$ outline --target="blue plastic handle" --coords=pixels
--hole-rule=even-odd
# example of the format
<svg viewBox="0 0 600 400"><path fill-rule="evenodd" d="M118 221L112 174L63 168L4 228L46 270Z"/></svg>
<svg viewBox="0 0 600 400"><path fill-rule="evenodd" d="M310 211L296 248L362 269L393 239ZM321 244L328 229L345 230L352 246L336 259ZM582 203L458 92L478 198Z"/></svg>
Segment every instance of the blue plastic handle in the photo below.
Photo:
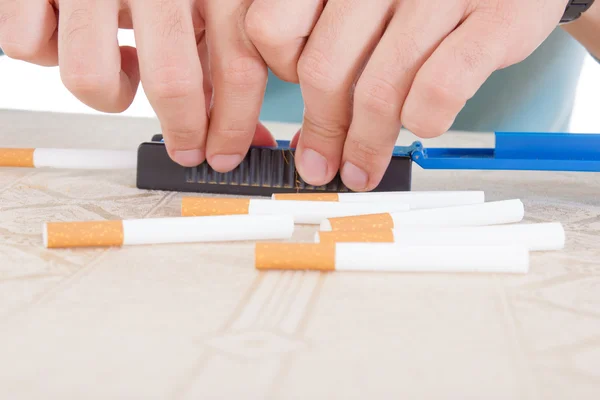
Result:
<svg viewBox="0 0 600 400"><path fill-rule="evenodd" d="M420 142L416 142L411 146L410 155L413 161L424 169L461 169L484 170L527 170L552 171L600 172L600 135L593 134L536 133L502 132L495 132L495 148L424 148ZM398 148L398 153L405 153L407 148Z"/></svg>
<svg viewBox="0 0 600 400"><path fill-rule="evenodd" d="M424 169L487 170L511 170L585 172L600 172L600 134L586 134L519 132L495 132L495 148L424 148L421 142L417 141L409 146L396 146L393 153L394 157L409 157L417 164ZM277 140L277 148L284 149L290 149L290 141Z"/></svg>

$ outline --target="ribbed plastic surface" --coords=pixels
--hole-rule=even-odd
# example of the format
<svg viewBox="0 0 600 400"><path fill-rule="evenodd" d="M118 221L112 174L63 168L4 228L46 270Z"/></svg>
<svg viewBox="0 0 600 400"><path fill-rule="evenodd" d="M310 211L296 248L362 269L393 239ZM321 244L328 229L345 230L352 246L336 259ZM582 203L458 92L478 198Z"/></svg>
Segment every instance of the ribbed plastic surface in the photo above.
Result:
<svg viewBox="0 0 600 400"><path fill-rule="evenodd" d="M329 184L318 187L307 184L298 174L295 167L294 154L291 150L278 150L259 148L252 148L239 166L231 172L225 173L216 172L206 163L194 168L186 168L186 174L185 179L187 183L206 184L217 184L274 188L301 189L342 192L348 191L338 175Z"/></svg>
<svg viewBox="0 0 600 400"><path fill-rule="evenodd" d="M137 186L141 189L239 195L269 196L275 193L313 192L333 192L338 193L351 191L342 183L339 173L328 185L318 186L308 185L295 170L294 150L286 147L283 141L278 148L251 148L240 165L231 172L221 173L214 171L206 161L197 167L185 168L173 162L168 155L159 135L155 135L151 142L141 144L138 150ZM389 168L376 191L399 191L410 190L411 172L412 161L409 156L396 156L391 160Z"/></svg>

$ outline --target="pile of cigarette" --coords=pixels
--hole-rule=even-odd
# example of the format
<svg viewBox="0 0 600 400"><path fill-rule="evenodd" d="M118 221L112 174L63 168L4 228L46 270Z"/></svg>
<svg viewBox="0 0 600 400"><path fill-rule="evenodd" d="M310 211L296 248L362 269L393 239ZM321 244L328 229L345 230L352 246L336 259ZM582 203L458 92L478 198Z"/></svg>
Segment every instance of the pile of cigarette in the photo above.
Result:
<svg viewBox="0 0 600 400"><path fill-rule="evenodd" d="M565 242L565 231L559 222L530 224L521 223L524 217L524 204L518 199L487 202L482 191L443 191L439 192L407 192L275 194L269 199L197 197L183 197L181 205L181 215L170 218L143 219L115 221L53 222L44 224L43 235L44 245L48 248L101 247L179 243L255 241L255 267L259 270L369 271L392 272L459 272L528 273L530 251L549 251L563 249ZM296 225L318 226L314 242L296 242L292 240Z"/></svg>

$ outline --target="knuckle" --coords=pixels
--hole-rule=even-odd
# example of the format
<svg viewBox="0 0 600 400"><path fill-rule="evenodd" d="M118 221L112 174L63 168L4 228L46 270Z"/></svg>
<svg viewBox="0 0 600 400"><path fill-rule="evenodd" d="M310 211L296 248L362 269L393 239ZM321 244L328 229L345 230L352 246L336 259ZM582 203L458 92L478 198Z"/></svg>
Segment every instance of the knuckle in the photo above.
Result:
<svg viewBox="0 0 600 400"><path fill-rule="evenodd" d="M466 101L461 94L441 84L437 84L431 81L421 82L413 89L418 92L418 100L414 99L409 101L402 111L401 120L404 127L416 135L423 138L430 138L439 136L446 132L452 124L456 115L464 105Z"/></svg>
<svg viewBox="0 0 600 400"><path fill-rule="evenodd" d="M17 16L17 12L15 8L11 3L5 4L0 3L0 32L8 26L15 24L13 22Z"/></svg>
<svg viewBox="0 0 600 400"><path fill-rule="evenodd" d="M417 33L411 32L404 32L398 34L390 49L390 58L391 62L386 65L390 72L396 74L402 74L408 72L414 72L422 62L425 55L425 51L421 43L416 37Z"/></svg>
<svg viewBox="0 0 600 400"><path fill-rule="evenodd" d="M462 91L455 90L449 85L441 80L428 79L415 82L413 90L420 92L418 96L432 106L439 108L451 108L457 104L462 104L466 100L461 97Z"/></svg>
<svg viewBox="0 0 600 400"><path fill-rule="evenodd" d="M481 2L476 9L471 15L472 18L475 18L486 24L495 28L509 29L517 19L521 7L512 0L506 0L504 1L489 1Z"/></svg>
<svg viewBox="0 0 600 400"><path fill-rule="evenodd" d="M285 31L280 29L280 27L277 21L273 21L266 17L262 11L260 11L254 7L251 7L248 12L244 21L246 33L252 42L263 46L272 47L276 46L281 43L281 39Z"/></svg>
<svg viewBox="0 0 600 400"><path fill-rule="evenodd" d="M347 123L338 122L338 121L321 118L316 117L307 113L304 118L304 126L303 131L312 133L310 134L317 137L322 141L328 143L337 142L340 137L344 137L349 127Z"/></svg>
<svg viewBox="0 0 600 400"><path fill-rule="evenodd" d="M4 40L0 42L0 46L7 57L17 60L28 61L35 60L38 54L39 50L39 46L35 45L28 44L20 42L4 41Z"/></svg>
<svg viewBox="0 0 600 400"><path fill-rule="evenodd" d="M440 136L447 131L449 124L444 117L440 116L436 113L436 118L426 118L424 114L418 113L410 113L402 117L402 123L404 127L415 135L422 138L432 138ZM441 116L443 113L439 113Z"/></svg>
<svg viewBox="0 0 600 400"><path fill-rule="evenodd" d="M473 39L468 45L454 46L453 53L456 64L460 66L465 72L473 72L483 67L491 57L490 52L487 45L478 41Z"/></svg>
<svg viewBox="0 0 600 400"><path fill-rule="evenodd" d="M182 126L178 126L176 127L169 127L165 128L165 142L168 142L169 146L174 150L184 149L197 146L203 136L201 131L190 127Z"/></svg>
<svg viewBox="0 0 600 400"><path fill-rule="evenodd" d="M180 5L180 2L175 2L163 0L160 0L160 8L161 12L157 15L153 23L155 29L160 35L162 39L171 43L177 42L193 32L193 27L184 16L184 12Z"/></svg>
<svg viewBox="0 0 600 400"><path fill-rule="evenodd" d="M336 74L334 68L326 55L322 52L313 49L305 52L300 56L297 67L299 79L301 84L310 86L321 91L330 92L335 91L340 85L339 80L342 74Z"/></svg>
<svg viewBox="0 0 600 400"><path fill-rule="evenodd" d="M398 118L400 111L400 104L402 100L400 91L391 83L384 79L375 77L365 77L360 79L356 87L355 94L355 103L358 108L366 111L370 114L386 118Z"/></svg>
<svg viewBox="0 0 600 400"><path fill-rule="evenodd" d="M250 56L244 56L242 57L235 58L225 64L221 71L223 82L238 88L245 88L243 87L253 88L264 83L267 78L267 70L265 65L259 58Z"/></svg>
<svg viewBox="0 0 600 400"><path fill-rule="evenodd" d="M189 72L179 67L161 67L151 71L146 81L147 91L154 97L160 100L165 100L186 98L192 95L194 88L198 87L199 83L194 80Z"/></svg>
<svg viewBox="0 0 600 400"><path fill-rule="evenodd" d="M101 93L109 90L112 86L113 81L111 76L107 74L99 74L91 72L84 72L84 68L80 68L73 70L61 70L61 79L63 83L71 92L80 94L87 93Z"/></svg>
<svg viewBox="0 0 600 400"><path fill-rule="evenodd" d="M17 11L12 7L4 7L0 8L0 47L5 55L13 59L27 61L31 61L35 59L40 51L40 43L35 40L31 40L29 35L27 35L19 25Z"/></svg>
<svg viewBox="0 0 600 400"><path fill-rule="evenodd" d="M72 44L76 42L81 33L89 31L92 29L92 16L88 8L80 7L73 10L68 16L64 27L63 28L61 38L65 44Z"/></svg>
<svg viewBox="0 0 600 400"><path fill-rule="evenodd" d="M369 170L373 170L380 163L381 159L384 155L384 153L381 147L368 142L367 140L354 138L355 139L348 139L348 145L349 152L348 156L354 163L362 166Z"/></svg>
<svg viewBox="0 0 600 400"><path fill-rule="evenodd" d="M406 129L411 132L415 135L421 138L432 138L437 137L441 135L446 131L443 127L440 121L432 121L429 119L420 118L416 116L411 114L406 116L403 120L403 124Z"/></svg>
<svg viewBox="0 0 600 400"><path fill-rule="evenodd" d="M232 127L227 127L217 130L216 134L224 138L228 141L232 141L235 142L240 140L244 140L251 136L253 132L247 129Z"/></svg>

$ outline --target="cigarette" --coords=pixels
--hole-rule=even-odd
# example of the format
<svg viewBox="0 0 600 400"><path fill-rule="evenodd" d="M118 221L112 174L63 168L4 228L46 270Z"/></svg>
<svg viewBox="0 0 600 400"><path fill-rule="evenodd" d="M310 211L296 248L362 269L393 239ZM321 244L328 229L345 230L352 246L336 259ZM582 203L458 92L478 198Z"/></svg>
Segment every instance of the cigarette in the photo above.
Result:
<svg viewBox="0 0 600 400"><path fill-rule="evenodd" d="M519 199L491 202L480 204L417 210L412 210L402 213L390 212L359 216L336 218L328 218L321 223L320 230L325 231L352 231L394 229L404 226L476 226L506 224L520 222L524 216L524 205Z"/></svg>
<svg viewBox="0 0 600 400"><path fill-rule="evenodd" d="M551 223L502 225L474 227L426 227L409 226L398 229L394 229L366 231L341 231L319 232L315 233L315 243L393 243L405 246L510 246L523 245L531 251L550 251L563 249L565 245L565 232L561 223L553 222Z"/></svg>
<svg viewBox="0 0 600 400"><path fill-rule="evenodd" d="M335 193L295 193L273 194L271 199L276 200L298 201L296 200L331 202L398 202L408 204L410 209L424 209L464 205L480 204L485 202L485 195L483 191L445 191L399 192L379 192Z"/></svg>
<svg viewBox="0 0 600 400"><path fill-rule="evenodd" d="M268 199L213 198L205 197L183 197L182 202L181 216L245 215L292 215L296 224L309 224L318 225L327 218L365 215L386 212L407 212L409 209L408 205L396 202L366 203L350 203L307 201L276 201Z"/></svg>
<svg viewBox="0 0 600 400"><path fill-rule="evenodd" d="M137 153L133 151L109 150L80 149L32 148L30 149L4 148L0 150L0 167L44 168L69 169L135 169L137 166Z"/></svg>
<svg viewBox="0 0 600 400"><path fill-rule="evenodd" d="M109 221L69 222L54 222L44 224L43 239L46 248L108 247L118 247L134 245L162 244L208 242L221 242L290 239L294 231L294 222L292 217L284 215L274 216L228 216L181 218L167 218Z"/></svg>
<svg viewBox="0 0 600 400"><path fill-rule="evenodd" d="M304 243L258 243L255 247L255 268L259 270L308 270L325 272L338 271L391 272L446 272L507 273L527 273L529 269L529 250L524 246L400 246L384 243L324 243L320 244Z"/></svg>

